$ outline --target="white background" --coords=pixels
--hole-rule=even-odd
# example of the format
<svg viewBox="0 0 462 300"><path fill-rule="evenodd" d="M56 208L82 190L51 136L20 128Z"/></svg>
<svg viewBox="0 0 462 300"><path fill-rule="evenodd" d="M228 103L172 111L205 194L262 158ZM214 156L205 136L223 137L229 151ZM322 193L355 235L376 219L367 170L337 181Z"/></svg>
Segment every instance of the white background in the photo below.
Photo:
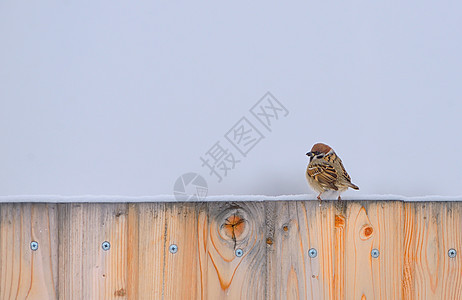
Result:
<svg viewBox="0 0 462 300"><path fill-rule="evenodd" d="M461 81L462 77L462 3L454 1L435 1L370 3L365 1L325 3L318 0L302 4L265 2L197 3L96 1L36 2L1 1L0 6L0 195L31 194L97 194L142 195L171 194L176 178L185 172L200 172L208 182L211 194L264 194L269 195L310 193L304 174L308 159L305 154L315 142L325 142L334 148L360 191L349 191L346 195L388 193L412 196L433 194L462 195ZM287 107L290 115L276 122L271 133L262 131L266 136L220 183L201 166L200 158L216 141L225 141L224 135L268 90Z"/></svg>

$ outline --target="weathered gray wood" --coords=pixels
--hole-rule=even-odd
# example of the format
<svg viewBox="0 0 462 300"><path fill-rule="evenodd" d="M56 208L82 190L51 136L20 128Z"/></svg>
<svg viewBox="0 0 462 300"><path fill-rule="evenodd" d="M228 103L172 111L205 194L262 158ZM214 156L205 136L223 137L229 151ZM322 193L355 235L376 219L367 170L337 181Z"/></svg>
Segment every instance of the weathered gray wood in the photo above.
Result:
<svg viewBox="0 0 462 300"><path fill-rule="evenodd" d="M274 234L268 255L269 272L268 273L270 293L267 298L275 299L333 299L333 264L334 212L334 204L327 202L321 207L315 202L305 202L285 201L276 203L272 214L266 217L274 220ZM317 249L317 257L311 258L308 253L310 248Z"/></svg>
<svg viewBox="0 0 462 300"><path fill-rule="evenodd" d="M130 269L134 273L130 274L132 285L128 287L129 291L133 291L133 299L162 299L165 287L164 282L165 258L168 252L166 248L166 204L162 203L139 203L136 208L131 206L129 215L130 219L128 224L135 224L138 226L130 226L128 239L137 240L137 244L129 245L130 252L129 257L133 258L129 260Z"/></svg>
<svg viewBox="0 0 462 300"><path fill-rule="evenodd" d="M76 203L74 204L61 204L59 211L59 294L61 299L99 299L118 298L126 296L127 285L127 222L128 208L126 204L104 204ZM101 244L107 240L110 244L110 250L104 251Z"/></svg>

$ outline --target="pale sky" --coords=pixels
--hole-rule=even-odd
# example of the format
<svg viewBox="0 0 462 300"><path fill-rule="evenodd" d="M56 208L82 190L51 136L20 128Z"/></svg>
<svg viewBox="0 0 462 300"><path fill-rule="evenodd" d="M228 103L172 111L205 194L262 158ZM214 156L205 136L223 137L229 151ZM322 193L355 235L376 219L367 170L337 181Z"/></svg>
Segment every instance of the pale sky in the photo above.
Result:
<svg viewBox="0 0 462 300"><path fill-rule="evenodd" d="M224 3L201 3L85 1L61 3L53 1L28 2L2 1L0 7L0 195L35 194L80 195L84 194L151 195L172 193L175 181L182 174L192 172L201 174L209 185L209 194L311 194L304 175L308 159L305 154L316 141L330 144L342 159L353 181L361 190L346 192L347 197L366 194L437 195L462 195L462 100L462 3L454 1L421 1L407 4L402 1L331 3L320 2L286 3L261 1ZM231 145L225 136L244 116L264 137L244 156ZM218 142L240 161L219 181L200 160ZM248 111L269 91L289 112L273 122L270 131Z"/></svg>

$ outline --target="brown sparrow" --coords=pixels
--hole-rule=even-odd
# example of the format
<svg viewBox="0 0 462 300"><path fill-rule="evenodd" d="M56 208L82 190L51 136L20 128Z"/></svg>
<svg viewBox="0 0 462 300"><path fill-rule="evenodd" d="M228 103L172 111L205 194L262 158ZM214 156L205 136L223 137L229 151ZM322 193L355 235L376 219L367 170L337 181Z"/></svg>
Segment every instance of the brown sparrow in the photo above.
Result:
<svg viewBox="0 0 462 300"><path fill-rule="evenodd" d="M340 194L348 189L349 187L359 191L359 187L352 183L351 184L351 179L344 167L341 160L330 146L322 143L316 143L309 152L305 154L311 158L306 171L306 177L310 186L314 191L319 192L317 199L321 201L321 193L328 191L338 191L339 193L338 200L341 200Z"/></svg>

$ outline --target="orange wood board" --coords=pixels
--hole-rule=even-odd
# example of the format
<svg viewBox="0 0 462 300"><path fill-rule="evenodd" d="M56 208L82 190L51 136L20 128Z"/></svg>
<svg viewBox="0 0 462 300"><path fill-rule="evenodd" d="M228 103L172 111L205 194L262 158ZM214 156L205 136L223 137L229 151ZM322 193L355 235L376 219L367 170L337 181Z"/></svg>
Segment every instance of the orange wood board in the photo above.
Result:
<svg viewBox="0 0 462 300"><path fill-rule="evenodd" d="M251 201L247 202L147 203L0 203L0 299L462 299L462 202L342 201L324 201L321 206L315 201ZM39 247L35 251L31 249L31 241L37 242ZM378 258L371 255L372 250L377 250ZM109 249L103 249L103 242L108 242ZM449 249L454 249L458 252L453 256Z"/></svg>

